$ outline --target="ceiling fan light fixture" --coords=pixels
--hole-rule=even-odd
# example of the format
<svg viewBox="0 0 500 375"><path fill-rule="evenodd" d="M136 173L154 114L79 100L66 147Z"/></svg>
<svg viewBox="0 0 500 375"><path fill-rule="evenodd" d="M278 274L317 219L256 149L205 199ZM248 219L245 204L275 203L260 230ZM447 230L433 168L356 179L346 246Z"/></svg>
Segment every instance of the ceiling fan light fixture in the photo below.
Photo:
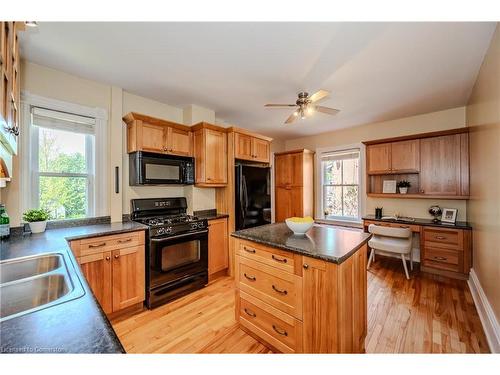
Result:
<svg viewBox="0 0 500 375"><path fill-rule="evenodd" d="M298 111L294 111L293 115L297 117L299 115Z"/></svg>

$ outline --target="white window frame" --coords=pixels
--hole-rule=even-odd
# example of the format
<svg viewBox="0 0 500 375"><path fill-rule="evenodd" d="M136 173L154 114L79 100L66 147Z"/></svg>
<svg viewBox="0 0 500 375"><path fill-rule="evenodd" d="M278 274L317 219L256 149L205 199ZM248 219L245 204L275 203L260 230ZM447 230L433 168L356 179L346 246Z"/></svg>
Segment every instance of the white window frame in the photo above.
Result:
<svg viewBox="0 0 500 375"><path fill-rule="evenodd" d="M87 173L82 174L66 173L56 173L55 175L68 177L75 176L88 177L87 199L88 205L86 217L96 217L109 215L108 208L108 155L107 151L108 137L108 118L107 111L101 108L94 108L35 95L28 92L21 92L21 134L19 148L21 159L21 184L23 188L20 195L20 206L23 212L38 205L39 183L38 179L40 175L54 175L50 173L38 173L38 160L37 147L33 147L34 143L38 144L38 127L31 126L31 107L35 106L78 115L95 118L95 131L94 136L86 136L86 150Z"/></svg>
<svg viewBox="0 0 500 375"><path fill-rule="evenodd" d="M365 146L361 143L346 145L321 148L316 149L315 159L316 169L316 180L315 189L316 203L315 201L316 208L315 212L316 214L315 221L329 223L333 224L350 225L358 227L362 222L362 217L365 211L366 203L365 172ZM349 150L353 150L354 149L359 149L360 160L359 158L358 179L359 183L358 188L358 217L356 218L350 219L346 217L330 218L325 218L324 215L323 197L324 191L324 183L321 156L326 153L331 153Z"/></svg>

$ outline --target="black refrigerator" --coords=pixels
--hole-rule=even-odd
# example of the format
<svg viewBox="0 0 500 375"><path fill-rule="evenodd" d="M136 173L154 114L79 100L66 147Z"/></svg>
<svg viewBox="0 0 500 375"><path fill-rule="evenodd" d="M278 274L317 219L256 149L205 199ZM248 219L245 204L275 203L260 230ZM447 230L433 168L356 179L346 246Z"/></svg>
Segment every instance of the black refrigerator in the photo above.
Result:
<svg viewBox="0 0 500 375"><path fill-rule="evenodd" d="M236 230L258 226L271 223L271 194L270 167L251 166L243 164L237 164L235 167L235 219Z"/></svg>

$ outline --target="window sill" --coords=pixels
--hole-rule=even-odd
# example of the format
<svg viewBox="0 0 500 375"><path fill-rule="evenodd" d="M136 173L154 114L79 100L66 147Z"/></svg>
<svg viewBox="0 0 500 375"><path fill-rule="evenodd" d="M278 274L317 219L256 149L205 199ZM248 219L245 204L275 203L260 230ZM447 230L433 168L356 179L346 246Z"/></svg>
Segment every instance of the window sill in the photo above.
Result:
<svg viewBox="0 0 500 375"><path fill-rule="evenodd" d="M342 220L322 219L315 219L315 222L321 224L335 225L340 226L356 228L363 228L363 222L360 220Z"/></svg>

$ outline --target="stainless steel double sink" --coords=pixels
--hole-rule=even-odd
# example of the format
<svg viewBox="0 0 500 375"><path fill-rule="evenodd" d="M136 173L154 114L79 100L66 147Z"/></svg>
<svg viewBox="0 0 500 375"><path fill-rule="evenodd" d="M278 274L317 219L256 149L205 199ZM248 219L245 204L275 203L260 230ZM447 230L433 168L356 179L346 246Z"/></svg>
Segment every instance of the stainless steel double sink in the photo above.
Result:
<svg viewBox="0 0 500 375"><path fill-rule="evenodd" d="M54 252L0 261L0 322L73 300L82 296L86 293L68 257L68 255L62 252Z"/></svg>

